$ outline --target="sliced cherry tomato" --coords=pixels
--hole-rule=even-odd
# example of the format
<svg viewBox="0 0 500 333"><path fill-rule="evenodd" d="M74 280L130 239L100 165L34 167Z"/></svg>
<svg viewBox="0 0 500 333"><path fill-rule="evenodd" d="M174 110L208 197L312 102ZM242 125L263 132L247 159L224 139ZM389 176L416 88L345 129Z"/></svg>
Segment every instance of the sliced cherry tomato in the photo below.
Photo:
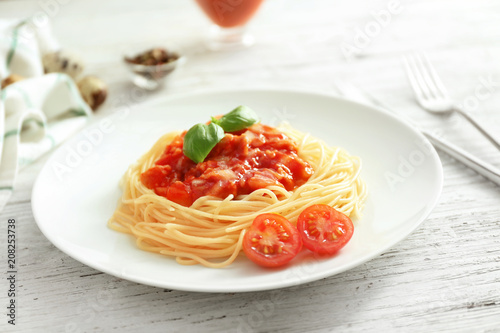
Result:
<svg viewBox="0 0 500 333"><path fill-rule="evenodd" d="M334 254L347 244L353 235L354 227L352 222L349 217L342 213L327 205L319 204L306 208L299 216L297 224L298 229L305 247L310 250L319 254L326 254L330 255Z"/></svg>
<svg viewBox="0 0 500 333"><path fill-rule="evenodd" d="M266 213L256 217L251 226L244 236L243 245L243 250L248 258L259 265L266 267L275 267L283 265L287 263L294 258L301 249L302 243L301 238L296 228L284 217L278 214L270 213Z"/></svg>

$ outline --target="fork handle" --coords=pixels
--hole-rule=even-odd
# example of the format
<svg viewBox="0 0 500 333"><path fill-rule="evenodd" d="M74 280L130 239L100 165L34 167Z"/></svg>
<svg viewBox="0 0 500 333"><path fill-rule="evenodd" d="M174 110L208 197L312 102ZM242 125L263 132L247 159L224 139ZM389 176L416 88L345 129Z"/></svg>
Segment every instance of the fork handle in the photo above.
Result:
<svg viewBox="0 0 500 333"><path fill-rule="evenodd" d="M455 107L455 111L461 115L467 120L486 137L496 148L500 150L500 143L481 125L468 113L462 109L457 107Z"/></svg>
<svg viewBox="0 0 500 333"><path fill-rule="evenodd" d="M470 168L474 170L486 178L498 185L500 185L500 170L491 165L480 160L474 156L459 147L445 141L444 141L428 132L422 130L422 132L433 145L440 150L443 151L464 164Z"/></svg>

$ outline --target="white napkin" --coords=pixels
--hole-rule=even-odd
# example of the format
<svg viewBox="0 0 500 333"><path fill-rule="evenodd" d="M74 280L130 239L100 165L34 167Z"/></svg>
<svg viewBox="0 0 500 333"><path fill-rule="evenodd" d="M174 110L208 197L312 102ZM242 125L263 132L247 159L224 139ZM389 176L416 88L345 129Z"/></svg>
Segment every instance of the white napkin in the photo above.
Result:
<svg viewBox="0 0 500 333"><path fill-rule="evenodd" d="M85 124L92 113L89 107L83 100L73 80L65 74L55 73L44 75L41 57L44 53L57 50L59 46L50 32L50 27L46 24L42 27L36 25L30 20L21 22L14 20L0 20L0 80L14 73L29 78L13 84L0 91L0 212L4 207L13 191L16 176L20 168L32 162L53 148L73 134Z"/></svg>

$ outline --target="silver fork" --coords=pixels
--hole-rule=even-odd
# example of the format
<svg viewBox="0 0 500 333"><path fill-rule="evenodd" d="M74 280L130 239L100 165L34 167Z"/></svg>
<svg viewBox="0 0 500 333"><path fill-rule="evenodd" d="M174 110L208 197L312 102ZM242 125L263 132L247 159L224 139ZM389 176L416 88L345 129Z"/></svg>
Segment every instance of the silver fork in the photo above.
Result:
<svg viewBox="0 0 500 333"><path fill-rule="evenodd" d="M496 184L500 186L500 170L493 166L481 160L455 145L442 139L439 137L429 132L420 129L421 133L437 148L443 151L470 168L482 175ZM362 102L373 105L391 112L401 118L401 115L397 113L374 96L358 87L354 86L348 82L335 80L334 87L340 95ZM405 120L417 128L418 128L411 120L405 118Z"/></svg>
<svg viewBox="0 0 500 333"><path fill-rule="evenodd" d="M456 112L460 114L482 133L496 148L500 150L500 143L490 134L470 115L455 104L450 97L445 87L442 83L434 68L424 53L422 56L416 54L403 57L403 60L408 78L413 89L417 100L421 107L426 110L435 113L447 113Z"/></svg>

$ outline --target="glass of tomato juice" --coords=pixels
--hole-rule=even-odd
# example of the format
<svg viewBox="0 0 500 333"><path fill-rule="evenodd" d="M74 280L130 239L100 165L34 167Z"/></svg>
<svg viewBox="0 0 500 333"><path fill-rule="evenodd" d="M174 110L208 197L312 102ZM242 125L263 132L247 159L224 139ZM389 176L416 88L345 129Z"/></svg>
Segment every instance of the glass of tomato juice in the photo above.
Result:
<svg viewBox="0 0 500 333"><path fill-rule="evenodd" d="M210 19L214 23L209 31L207 42L208 48L212 50L228 50L251 46L255 41L253 36L246 31L246 24L254 15L264 0L195 0L203 11Z"/></svg>

